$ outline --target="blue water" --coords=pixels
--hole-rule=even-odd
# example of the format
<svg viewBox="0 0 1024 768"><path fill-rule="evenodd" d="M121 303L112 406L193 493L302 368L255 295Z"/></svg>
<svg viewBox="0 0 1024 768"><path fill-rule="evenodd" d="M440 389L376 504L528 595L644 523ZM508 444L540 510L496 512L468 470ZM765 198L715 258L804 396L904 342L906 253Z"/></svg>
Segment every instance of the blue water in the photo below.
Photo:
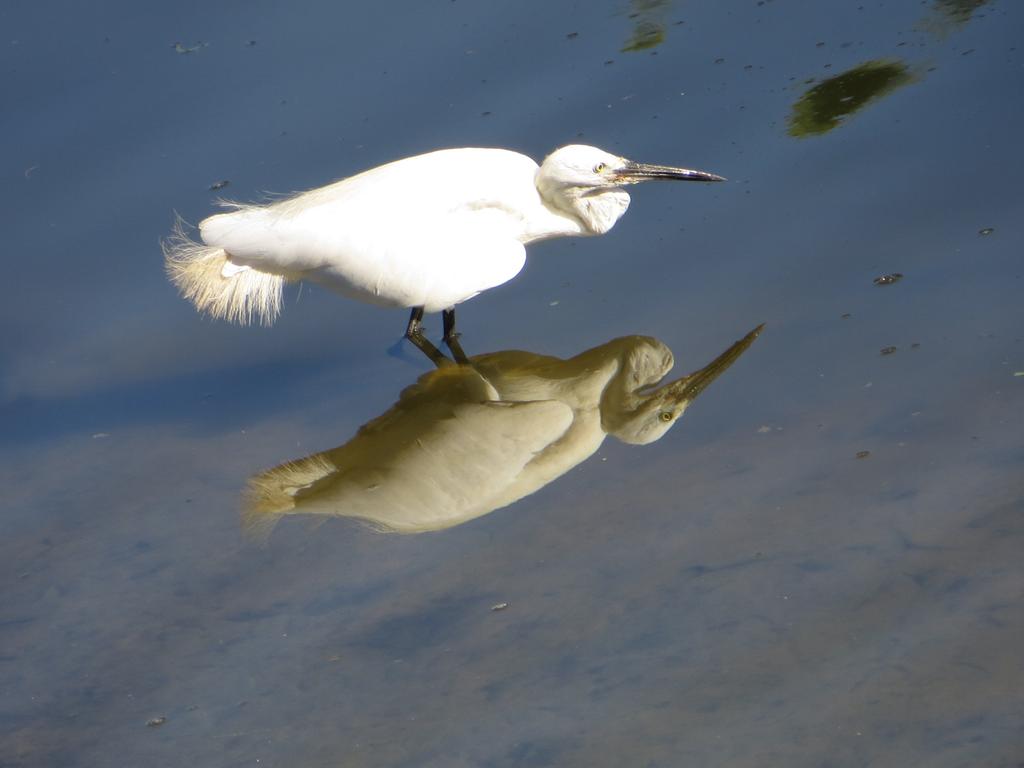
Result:
<svg viewBox="0 0 1024 768"><path fill-rule="evenodd" d="M1008 0L836 3L805 2L365 3L32 4L15 0L3 6L0 197L7 221L0 334L0 766L250 765L353 766L1017 766L1024 755L1021 683L1024 381L1021 155L1024 9ZM725 184L637 187L630 212L605 238L538 243L518 279L459 307L463 344L471 354L516 349L565 358L627 333L655 336L674 350L678 374L700 367L755 324L765 333L661 441L642 447L607 440L594 458L519 503L440 533L380 534L351 521L285 519L263 548L246 541L239 526L240 492L254 472L345 442L430 367L425 359L387 355L407 320L403 312L364 306L307 286L291 292L274 328L239 328L200 318L164 278L159 242L178 214L195 223L220 196L243 200L316 186L398 157L447 146L504 146L539 158L556 146L581 140L642 161L700 167L729 177ZM877 287L874 278L898 271L901 281Z"/></svg>

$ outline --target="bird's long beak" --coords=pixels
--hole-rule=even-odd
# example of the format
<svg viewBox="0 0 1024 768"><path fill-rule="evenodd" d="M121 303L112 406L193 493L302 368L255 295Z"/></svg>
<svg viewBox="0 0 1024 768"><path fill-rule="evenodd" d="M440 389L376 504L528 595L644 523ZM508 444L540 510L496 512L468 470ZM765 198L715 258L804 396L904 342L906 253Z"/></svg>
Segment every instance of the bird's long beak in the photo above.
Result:
<svg viewBox="0 0 1024 768"><path fill-rule="evenodd" d="M653 179L680 180L710 182L726 181L724 177L713 173L696 170L628 161L625 165L614 172L615 181L624 184L630 184Z"/></svg>
<svg viewBox="0 0 1024 768"><path fill-rule="evenodd" d="M693 400L716 379L730 367L751 345L763 329L763 323L752 330L704 367L669 385L665 389L671 389L673 399L677 402L685 401L688 403Z"/></svg>

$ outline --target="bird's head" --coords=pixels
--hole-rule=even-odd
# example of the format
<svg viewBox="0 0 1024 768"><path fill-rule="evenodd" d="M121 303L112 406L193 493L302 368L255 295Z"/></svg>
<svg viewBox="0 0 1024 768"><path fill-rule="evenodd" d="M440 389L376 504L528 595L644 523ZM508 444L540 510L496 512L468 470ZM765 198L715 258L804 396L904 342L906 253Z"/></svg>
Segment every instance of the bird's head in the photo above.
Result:
<svg viewBox="0 0 1024 768"><path fill-rule="evenodd" d="M545 158L536 174L536 185L541 196L548 204L577 218L582 225L586 234L602 234L608 231L625 212L631 199L622 186L654 179L701 181L725 181L723 177L708 172L652 164L638 163L591 146L583 145L569 145L558 149Z"/></svg>
<svg viewBox="0 0 1024 768"><path fill-rule="evenodd" d="M617 385L607 389L601 405L602 423L607 432L626 443L645 445L660 439L676 422L693 400L739 358L760 334L763 325L754 329L706 366L674 382L658 385L662 378L673 366L672 354L665 345L656 340L643 337L633 337L636 341L626 358Z"/></svg>

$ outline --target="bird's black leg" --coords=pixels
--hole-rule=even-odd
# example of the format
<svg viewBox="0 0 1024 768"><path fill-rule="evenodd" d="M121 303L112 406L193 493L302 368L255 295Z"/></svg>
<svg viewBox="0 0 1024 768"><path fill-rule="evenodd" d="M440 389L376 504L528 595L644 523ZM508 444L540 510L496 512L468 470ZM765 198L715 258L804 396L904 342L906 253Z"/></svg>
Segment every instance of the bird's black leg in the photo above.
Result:
<svg viewBox="0 0 1024 768"><path fill-rule="evenodd" d="M424 307L413 307L410 316L405 334L405 338L412 340L413 336L417 334L422 334L422 320L424 313Z"/></svg>
<svg viewBox="0 0 1024 768"><path fill-rule="evenodd" d="M451 361L435 346L425 337L422 329L423 307L413 307L404 337L412 342L422 352L439 368L451 365Z"/></svg>
<svg viewBox="0 0 1024 768"><path fill-rule="evenodd" d="M443 310L442 314L443 322L443 339L445 343L450 349L455 360L459 364L469 364L469 360L462 348L459 342L459 334L455 332L455 311L453 306L452 308Z"/></svg>

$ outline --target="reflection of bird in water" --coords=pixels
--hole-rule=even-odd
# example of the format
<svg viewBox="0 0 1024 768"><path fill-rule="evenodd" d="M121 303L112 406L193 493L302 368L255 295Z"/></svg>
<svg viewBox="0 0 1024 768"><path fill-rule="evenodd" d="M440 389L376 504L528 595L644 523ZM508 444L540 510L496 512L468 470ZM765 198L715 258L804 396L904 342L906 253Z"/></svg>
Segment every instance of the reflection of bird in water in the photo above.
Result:
<svg viewBox="0 0 1024 768"><path fill-rule="evenodd" d="M721 181L722 177L705 172L633 162L590 146L570 145L551 153L540 167L527 156L509 150L470 148L442 150L393 162L315 190L264 205L227 204L235 210L204 219L199 226L203 244L190 240L179 223L175 233L164 245L167 272L179 290L204 313L245 324L255 319L269 325L279 312L283 283L307 279L355 299L385 306L413 308L405 336L419 344L422 314L444 310L445 341L454 339L454 305L513 278L525 265L525 244L557 236L605 234L623 214L631 198L621 187L650 179Z"/></svg>
<svg viewBox="0 0 1024 768"><path fill-rule="evenodd" d="M673 355L663 343L649 337L629 336L613 340L567 360L514 350L474 356L470 365L445 366L428 373L402 392L399 401L387 412L362 427L347 444L263 472L250 480L245 525L259 537L267 535L281 516L296 513L357 518L383 530L412 533L447 528L485 514L535 492L594 454L608 434L630 444L648 444L663 436L700 392L738 359L760 333L760 325L703 368L668 384L658 384L673 365Z"/></svg>

